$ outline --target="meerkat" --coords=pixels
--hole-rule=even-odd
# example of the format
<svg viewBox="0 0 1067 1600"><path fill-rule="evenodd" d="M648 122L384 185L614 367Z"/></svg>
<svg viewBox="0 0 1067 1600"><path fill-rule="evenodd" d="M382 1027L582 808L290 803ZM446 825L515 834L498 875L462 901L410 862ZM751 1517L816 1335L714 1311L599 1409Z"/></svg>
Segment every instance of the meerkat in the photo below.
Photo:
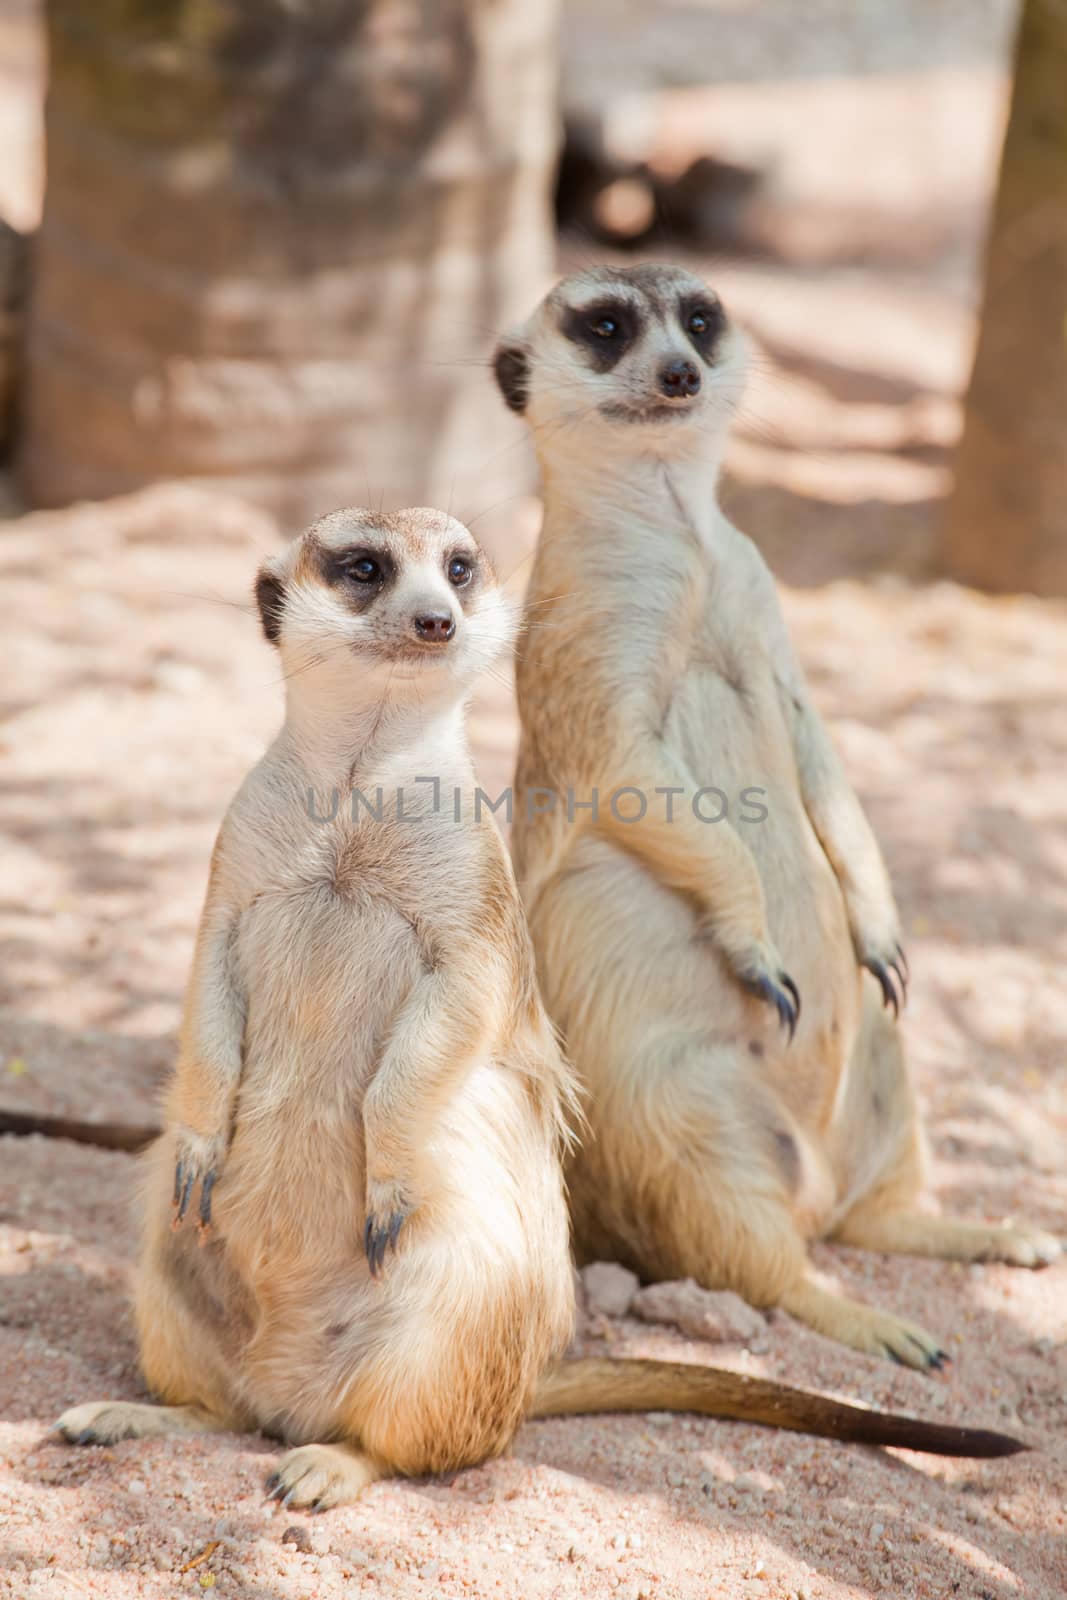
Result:
<svg viewBox="0 0 1067 1600"><path fill-rule="evenodd" d="M567 1180L579 1259L616 1258L648 1280L689 1276L708 1287L733 1289L757 1307L780 1306L814 1329L857 1349L927 1369L947 1359L937 1340L915 1324L821 1288L810 1268L805 1242L826 1237L874 1250L1041 1266L1059 1254L1057 1241L1029 1227L994 1226L919 1212L924 1141L896 1021L908 978L896 905L878 846L812 702L786 632L773 578L752 542L726 519L716 499L720 460L746 377L746 340L704 281L673 265L586 270L561 282L494 356L504 401L530 425L543 479L544 518L518 650L517 689L522 727L512 848L546 1004L584 1088L591 1135L576 1149Z"/></svg>
<svg viewBox="0 0 1067 1600"><path fill-rule="evenodd" d="M525 1415L669 1406L953 1453L1010 1453L1015 1440L863 1411L773 1384L657 1363L554 1362L571 1334L574 1292L561 1157L574 1104L570 1076L536 988L534 961L507 852L477 787L464 732L464 703L474 679L510 642L513 611L469 531L444 513L421 509L385 516L352 509L326 516L260 571L256 592L264 630L283 660L287 705L284 728L233 799L217 839L162 1134L148 1155L135 1305L143 1377L162 1404L90 1403L67 1412L56 1426L71 1441L90 1444L158 1434L260 1429L291 1444L270 1485L285 1502L327 1508L384 1475L451 1471L501 1452Z"/></svg>

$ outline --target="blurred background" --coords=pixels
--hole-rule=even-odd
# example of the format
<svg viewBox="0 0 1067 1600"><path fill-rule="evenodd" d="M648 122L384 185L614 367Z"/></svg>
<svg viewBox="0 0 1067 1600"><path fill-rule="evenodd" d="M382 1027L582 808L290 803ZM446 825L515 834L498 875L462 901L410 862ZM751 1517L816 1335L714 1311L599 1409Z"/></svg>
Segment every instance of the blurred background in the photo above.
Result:
<svg viewBox="0 0 1067 1600"><path fill-rule="evenodd" d="M520 593L540 516L526 431L498 400L486 362L496 333L530 309L556 273L597 260L680 259L706 274L758 346L755 368L727 461L725 508L771 561L812 690L880 836L898 889L915 983L905 1028L931 1131L936 1192L958 1211L1063 1228L1067 1121L1067 699L1067 5L1059 0L528 0L0 0L0 817L6 847L0 902L0 1115L71 1117L128 1128L150 1123L174 1037L213 836L230 795L281 719L282 683L249 599L255 565L314 516L343 503L442 503L470 522ZM31 1420L134 1375L134 1347L122 1321L130 1238L128 1156L10 1137L0 1140L0 1355L10 1338L12 1384L0 1415ZM822 1251L844 1285L967 1338L966 1396L1046 1431L1063 1412L1064 1381L1041 1364L1067 1337L1043 1276L1013 1277ZM891 1582L893 1596L959 1590L955 1550L983 1543L982 1593L1052 1595L1056 1532L1036 1509L1028 1543L990 1512L949 1538L924 1533L926 1478L916 1477L911 1531L933 1588ZM517 730L507 690L490 683L471 719L484 783L494 792L509 780ZM855 1390L855 1357L819 1347L814 1366L795 1366L802 1333L773 1337L762 1370ZM807 1550L836 1499L796 1479ZM1054 1504L1055 1457L1034 1456L1032 1508ZM884 1373L868 1397L928 1403Z"/></svg>
<svg viewBox="0 0 1067 1600"><path fill-rule="evenodd" d="M515 497L533 486L524 439L486 384L483 363L495 333L529 309L555 271L618 253L682 255L710 274L764 351L732 456L733 504L788 578L805 583L856 571L948 572L991 588L1065 593L1065 143L1063 6L1042 1L990 0L512 0L261 0L100 0L3 0L0 39L0 282L3 425L17 493L30 506L101 500L177 478L246 497L292 529L353 498L450 502L494 540L515 538ZM985 309L955 503L945 506L984 285ZM992 210L1014 65L1018 91L996 208Z"/></svg>

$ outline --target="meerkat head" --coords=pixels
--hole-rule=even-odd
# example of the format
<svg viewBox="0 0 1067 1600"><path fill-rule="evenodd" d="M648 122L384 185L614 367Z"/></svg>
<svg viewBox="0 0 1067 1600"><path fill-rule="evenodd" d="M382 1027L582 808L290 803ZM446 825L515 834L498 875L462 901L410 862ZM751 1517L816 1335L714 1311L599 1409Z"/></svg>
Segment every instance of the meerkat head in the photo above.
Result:
<svg viewBox="0 0 1067 1600"><path fill-rule="evenodd" d="M741 396L747 362L745 337L729 322L718 296L699 278L680 266L649 264L625 268L602 267L584 271L560 281L521 328L501 341L494 355L495 378L507 405L528 420L543 451L577 443L578 434L587 448L591 429L600 447L668 456L692 452L697 439L713 431L724 437Z"/></svg>
<svg viewBox="0 0 1067 1600"><path fill-rule="evenodd" d="M299 675L305 692L321 679L350 696L397 697L413 690L458 695L509 646L515 625L511 605L498 586L490 560L464 525L441 511L421 507L384 515L363 508L347 508L322 517L258 571L255 591L265 637L279 649L289 678Z"/></svg>

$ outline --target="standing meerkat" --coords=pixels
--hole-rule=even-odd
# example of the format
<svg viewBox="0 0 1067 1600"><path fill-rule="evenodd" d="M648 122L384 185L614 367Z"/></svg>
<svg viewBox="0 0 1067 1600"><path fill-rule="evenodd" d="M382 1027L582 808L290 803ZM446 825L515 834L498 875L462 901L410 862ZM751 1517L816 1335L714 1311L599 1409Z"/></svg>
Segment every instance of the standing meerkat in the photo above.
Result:
<svg viewBox="0 0 1067 1600"><path fill-rule="evenodd" d="M907 978L896 907L878 846L811 701L784 626L774 581L754 545L725 518L715 498L721 457L746 376L746 342L703 281L674 266L587 270L560 283L494 358L504 400L530 423L543 477L544 527L531 578L517 673L522 732L515 796L514 854L546 1004L586 1092L590 1129L567 1175L579 1258L619 1258L647 1280L691 1276L709 1287L730 1287L758 1306L778 1306L840 1342L920 1368L940 1365L945 1353L924 1329L819 1287L810 1270L805 1241L824 1236L872 1249L1039 1267L1058 1255L1058 1243L1040 1231L920 1214L924 1143L895 1020Z"/></svg>
<svg viewBox="0 0 1067 1600"><path fill-rule="evenodd" d="M480 807L462 717L471 682L510 642L511 612L470 532L444 513L415 509L387 517L352 509L322 519L261 571L256 591L266 636L279 648L286 675L286 724L232 801L216 843L163 1133L148 1157L136 1308L143 1374L162 1405L103 1402L74 1407L57 1424L67 1439L86 1444L154 1434L261 1429L294 1445L273 1477L277 1497L320 1508L342 1502L381 1475L452 1471L501 1452L524 1416L599 1409L688 1408L850 1438L965 1454L1010 1454L1015 1440L865 1411L754 1379L660 1363L576 1361L552 1367L572 1328L573 1282L560 1154L573 1091L539 996L520 900L500 834Z"/></svg>

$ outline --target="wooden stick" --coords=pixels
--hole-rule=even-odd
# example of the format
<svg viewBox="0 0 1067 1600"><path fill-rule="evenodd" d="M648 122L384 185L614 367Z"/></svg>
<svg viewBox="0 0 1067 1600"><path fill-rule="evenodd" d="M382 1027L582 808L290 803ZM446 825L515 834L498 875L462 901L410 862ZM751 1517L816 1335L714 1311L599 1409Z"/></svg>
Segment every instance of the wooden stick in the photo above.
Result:
<svg viewBox="0 0 1067 1600"><path fill-rule="evenodd" d="M89 1122L37 1113L0 1109L0 1134L23 1136L38 1134L51 1139L62 1139L106 1149L135 1152L144 1148L158 1136L161 1130L155 1126L133 1125L105 1122Z"/></svg>

